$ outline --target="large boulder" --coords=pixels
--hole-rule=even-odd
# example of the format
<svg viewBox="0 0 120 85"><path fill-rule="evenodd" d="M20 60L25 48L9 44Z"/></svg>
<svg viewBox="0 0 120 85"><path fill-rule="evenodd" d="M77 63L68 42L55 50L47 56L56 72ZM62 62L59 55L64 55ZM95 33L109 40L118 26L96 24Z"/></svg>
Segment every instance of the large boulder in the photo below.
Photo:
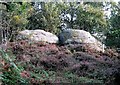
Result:
<svg viewBox="0 0 120 85"><path fill-rule="evenodd" d="M58 37L55 35L49 32L47 32L43 30L22 30L24 31L20 31L17 37L18 39L25 40L29 40L34 42L43 41L41 42L54 43L58 43Z"/></svg>
<svg viewBox="0 0 120 85"><path fill-rule="evenodd" d="M89 48L94 50L97 51L103 51L103 47L102 43L93 37L90 33L83 30L71 29L66 29L62 31L59 35L59 37L60 43L64 45L65 44L86 44Z"/></svg>

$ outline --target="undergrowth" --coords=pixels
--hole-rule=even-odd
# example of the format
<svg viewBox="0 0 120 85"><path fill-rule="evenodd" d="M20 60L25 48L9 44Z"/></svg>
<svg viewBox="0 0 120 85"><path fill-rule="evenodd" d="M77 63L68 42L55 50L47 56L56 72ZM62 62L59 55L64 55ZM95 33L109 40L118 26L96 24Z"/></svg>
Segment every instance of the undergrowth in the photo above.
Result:
<svg viewBox="0 0 120 85"><path fill-rule="evenodd" d="M20 85L27 85L36 83L41 82L48 79L49 75L48 74L45 70L40 70L41 72L41 74L37 74L33 72L24 71L26 70L21 66L19 65L21 64L16 63L13 61L15 57L12 55L11 57L10 53L8 53L2 50L0 50L1 64L0 62L1 66L0 79L2 81L2 85L17 85L15 84ZM44 74L44 79L43 77ZM17 66L18 65L20 66Z"/></svg>
<svg viewBox="0 0 120 85"><path fill-rule="evenodd" d="M2 68L1 69L0 79L2 80L3 85L14 85L18 84L19 85L19 84L26 85L29 83L28 80L20 76L22 75L20 73L24 70L20 68L14 63L15 62L11 59L13 58L9 56L8 53L4 52L6 51L0 50L1 56L1 64Z"/></svg>
<svg viewBox="0 0 120 85"><path fill-rule="evenodd" d="M37 66L37 68L33 65L29 63L29 64L33 69L30 71L26 71L26 69L25 68L27 68L27 64L24 66L26 67L22 66L20 62L15 62L15 56L10 52L6 52L2 50L0 50L1 64L0 62L1 66L0 79L2 81L2 85L17 85L15 84L20 85L41 85L41 84L43 85L44 83L48 83L48 84L49 85L49 83L62 83L60 84L65 83L70 83L74 85L74 84L87 83L98 83L103 84L103 82L99 80L95 79L91 79L87 77L77 76L77 75L67 71L68 72L64 71L58 71L44 70L44 69L39 67L39 69Z"/></svg>

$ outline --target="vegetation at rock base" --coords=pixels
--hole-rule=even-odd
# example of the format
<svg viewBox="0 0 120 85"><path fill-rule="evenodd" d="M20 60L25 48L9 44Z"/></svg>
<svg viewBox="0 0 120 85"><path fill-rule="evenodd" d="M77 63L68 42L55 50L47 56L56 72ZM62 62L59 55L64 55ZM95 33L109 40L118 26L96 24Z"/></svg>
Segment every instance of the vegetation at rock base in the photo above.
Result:
<svg viewBox="0 0 120 85"><path fill-rule="evenodd" d="M2 59L1 68L1 78L3 83L10 85L8 84L16 85L16 83L21 84L19 85L24 84L26 85L30 83L33 84L43 84L48 83L46 84L63 83L69 83L75 85L73 84L86 83L93 83L91 84L97 83L104 84L104 83L108 84L114 82L114 80L115 76L118 71L117 68L119 68L119 60L116 60L120 58L119 57L117 54L116 56L114 51L112 54L112 51L108 51L103 54L93 53L89 52L89 50L84 51L83 49L79 50L76 50L80 46L76 45L77 47L69 47L63 46L59 47L59 46L50 44L42 45L42 43L38 43L28 44L28 42L24 41L20 41L16 42L11 42L8 44L6 52L1 50L1 61ZM74 49L75 51L74 52L70 49Z"/></svg>
<svg viewBox="0 0 120 85"><path fill-rule="evenodd" d="M62 3L54 2L47 3L43 2L23 2L25 1L17 2L0 2L0 21L1 19L0 26L0 84L5 85L26 85L33 84L31 85L52 84L58 84L58 83L62 84L66 83L73 84L96 84L109 85L107 84L119 85L120 75L120 49L119 51L120 45L120 2L117 3L113 2L101 2L97 3L93 2L60 2ZM100 40L105 44L107 48L106 48L104 53L100 52L95 52L89 48L89 46L82 45L77 44L73 44L73 46L70 44L62 46L58 44L50 44L42 42L30 42L23 40L20 41L16 39L19 31L24 30L30 30L41 29L52 33L58 35L62 30L69 29L78 29L87 31ZM5 44L7 46L1 46ZM107 14L110 13L110 15Z"/></svg>

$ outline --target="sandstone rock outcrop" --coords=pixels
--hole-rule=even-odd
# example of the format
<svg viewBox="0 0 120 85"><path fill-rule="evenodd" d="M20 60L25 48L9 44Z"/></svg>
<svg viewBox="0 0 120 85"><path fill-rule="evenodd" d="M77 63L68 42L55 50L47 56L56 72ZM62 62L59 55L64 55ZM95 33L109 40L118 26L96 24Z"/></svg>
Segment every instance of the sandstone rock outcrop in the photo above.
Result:
<svg viewBox="0 0 120 85"><path fill-rule="evenodd" d="M17 37L18 39L22 40L26 40L26 39L31 41L36 42L40 41L50 43L58 43L58 37L55 35L49 32L47 32L43 30L22 30L24 31L20 31Z"/></svg>
<svg viewBox="0 0 120 85"><path fill-rule="evenodd" d="M99 41L88 32L84 31L84 30L70 29L66 29L62 31L59 35L59 39L61 44L86 44L89 48L94 50L97 51L103 51L103 46L101 42Z"/></svg>

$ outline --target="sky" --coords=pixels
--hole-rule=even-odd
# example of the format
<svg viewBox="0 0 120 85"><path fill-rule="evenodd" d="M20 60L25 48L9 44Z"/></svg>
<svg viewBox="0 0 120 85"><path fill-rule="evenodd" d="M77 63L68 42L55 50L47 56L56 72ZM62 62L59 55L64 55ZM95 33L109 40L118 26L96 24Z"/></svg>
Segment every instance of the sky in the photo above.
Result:
<svg viewBox="0 0 120 85"><path fill-rule="evenodd" d="M120 1L120 0L113 0L116 2Z"/></svg>

